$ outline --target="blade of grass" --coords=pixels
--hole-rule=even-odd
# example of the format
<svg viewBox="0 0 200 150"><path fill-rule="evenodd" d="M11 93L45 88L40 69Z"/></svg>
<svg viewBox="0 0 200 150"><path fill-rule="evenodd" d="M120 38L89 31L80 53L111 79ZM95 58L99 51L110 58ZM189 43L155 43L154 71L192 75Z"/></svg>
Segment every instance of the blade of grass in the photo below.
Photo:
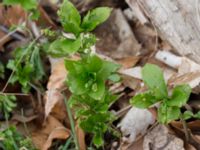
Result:
<svg viewBox="0 0 200 150"><path fill-rule="evenodd" d="M75 126L71 111L69 106L67 100L66 96L63 94L64 100L66 107L66 108L68 115L70 123L72 133L72 137L73 136L76 147L76 150L79 150L80 149L78 140L76 134L75 130Z"/></svg>
<svg viewBox="0 0 200 150"><path fill-rule="evenodd" d="M68 150L68 148L72 140L72 137L70 137L66 142L63 148L61 149L64 150Z"/></svg>

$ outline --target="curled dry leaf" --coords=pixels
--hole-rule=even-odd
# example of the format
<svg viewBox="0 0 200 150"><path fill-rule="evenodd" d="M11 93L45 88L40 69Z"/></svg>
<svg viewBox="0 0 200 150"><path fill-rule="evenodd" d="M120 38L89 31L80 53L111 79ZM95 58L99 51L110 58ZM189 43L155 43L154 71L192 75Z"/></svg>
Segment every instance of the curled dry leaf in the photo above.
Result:
<svg viewBox="0 0 200 150"><path fill-rule="evenodd" d="M54 107L58 102L63 100L63 96L62 96L61 92L64 88L65 87L64 83L67 73L67 72L64 65L64 59L54 59L50 58L51 66L51 76L49 77L49 81L47 86L47 90L45 98L45 117L46 119Z"/></svg>
<svg viewBox="0 0 200 150"><path fill-rule="evenodd" d="M45 147L43 146L50 147L49 142L50 144L52 140L56 138L57 139L63 139L65 136L65 140L69 135L69 130L64 127L57 119L50 115L47 119L46 122L46 124L40 129L36 128L35 130L31 132L33 142L35 146L39 149L44 149ZM48 143L45 145L43 144ZM60 132L62 131L63 133ZM65 128L65 132L64 130ZM60 130L57 130L58 129Z"/></svg>
<svg viewBox="0 0 200 150"><path fill-rule="evenodd" d="M46 142L45 142L43 147L42 150L48 150L51 146L54 139L63 139L63 140L67 139L70 135L70 130L63 127L58 127L54 129L50 134Z"/></svg>

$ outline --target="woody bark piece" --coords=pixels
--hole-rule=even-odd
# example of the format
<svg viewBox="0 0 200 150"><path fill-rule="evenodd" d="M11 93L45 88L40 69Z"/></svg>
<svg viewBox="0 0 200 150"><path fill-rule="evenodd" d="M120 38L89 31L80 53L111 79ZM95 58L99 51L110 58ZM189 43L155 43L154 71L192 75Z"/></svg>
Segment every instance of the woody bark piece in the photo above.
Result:
<svg viewBox="0 0 200 150"><path fill-rule="evenodd" d="M185 0L137 0L138 5L139 5L142 12L145 12L152 22L157 28L162 38L167 40L175 49L180 55L188 56L188 57L197 62L200 63L200 29L200 25L199 0L189 0L191 1ZM134 0L128 0L131 2L127 3L132 7L132 3L136 1Z"/></svg>
<svg viewBox="0 0 200 150"><path fill-rule="evenodd" d="M126 0L126 1L129 5L131 8L132 12L131 12L133 16L138 18L139 21L143 24L147 23L148 21L148 20L143 13L140 8L136 0Z"/></svg>

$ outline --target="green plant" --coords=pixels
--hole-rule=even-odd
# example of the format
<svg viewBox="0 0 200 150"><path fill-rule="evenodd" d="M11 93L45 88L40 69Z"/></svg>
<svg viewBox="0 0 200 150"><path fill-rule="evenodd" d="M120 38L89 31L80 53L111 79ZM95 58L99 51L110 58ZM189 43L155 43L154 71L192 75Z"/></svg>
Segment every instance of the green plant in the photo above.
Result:
<svg viewBox="0 0 200 150"><path fill-rule="evenodd" d="M32 144L31 140L29 138L25 138L20 134L17 132L15 127L12 126L0 132L0 149L5 150L18 150L22 149L27 150L36 150Z"/></svg>
<svg viewBox="0 0 200 150"><path fill-rule="evenodd" d="M70 33L70 38L65 36L61 36L56 39L50 46L48 52L51 56L56 57L62 57L69 56L65 61L65 66L68 72L67 78L66 82L72 94L69 100L69 104L75 111L75 115L78 120L80 127L85 131L93 134L93 143L98 147L103 145L103 138L104 134L107 130L111 129L110 125L115 118L113 114L109 112L109 108L114 101L118 98L110 93L106 84L109 80L116 82L120 80L120 79L116 72L120 67L118 64L108 61L102 59L93 53L92 54L91 48L96 42L96 38L94 34L90 33L90 31L94 30L97 26L105 21L109 17L111 10L110 8L104 7L97 8L89 11L82 19L77 9L73 5L72 3L67 0L65 0L61 6L60 10L58 12L64 31ZM80 58L75 60L71 59L70 56L79 53Z"/></svg>
<svg viewBox="0 0 200 150"><path fill-rule="evenodd" d="M13 57L14 55L14 58L9 60L7 67L8 69L12 70L13 73L12 73L10 78L8 82L13 84L17 82L19 82L22 86L22 91L26 93L29 92L32 83L40 84L37 82L43 78L45 74L44 71L43 66L40 55L40 50L41 50L39 46L38 47L34 41L27 46L23 48L17 48L14 52Z"/></svg>
<svg viewBox="0 0 200 150"><path fill-rule="evenodd" d="M10 111L11 113L14 107L15 109L16 105L16 97L12 95L0 95L0 112L3 113L3 114L7 120L9 117Z"/></svg>
<svg viewBox="0 0 200 150"><path fill-rule="evenodd" d="M145 84L148 88L149 89L147 92L139 94L133 97L130 101L131 104L139 108L147 108L154 104L159 102L160 103L160 107L158 109L158 121L161 123L168 123L181 117L181 113L180 108L187 103L187 101L189 98L191 91L191 89L189 85L185 84L176 86L173 90L171 95L168 93L166 84L164 80L163 74L160 68L155 65L151 64L147 64L143 67L142 72L142 78Z"/></svg>

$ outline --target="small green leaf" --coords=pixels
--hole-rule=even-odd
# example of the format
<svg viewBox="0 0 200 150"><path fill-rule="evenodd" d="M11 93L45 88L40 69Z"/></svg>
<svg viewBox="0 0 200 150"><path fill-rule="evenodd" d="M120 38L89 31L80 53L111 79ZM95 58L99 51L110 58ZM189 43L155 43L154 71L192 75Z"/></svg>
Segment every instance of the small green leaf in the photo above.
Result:
<svg viewBox="0 0 200 150"><path fill-rule="evenodd" d="M113 73L117 71L120 67L120 65L112 62L106 61L104 61L103 63L103 67L102 65L101 70L99 70L98 76L104 80L108 79L109 76Z"/></svg>
<svg viewBox="0 0 200 150"><path fill-rule="evenodd" d="M105 84L103 80L99 79L99 81L98 79L94 85L93 83L93 86L96 85L96 87L94 90L92 86L92 90L88 93L90 97L91 97L97 100L101 100L104 95L105 89Z"/></svg>
<svg viewBox="0 0 200 150"><path fill-rule="evenodd" d="M194 118L200 119L200 111L198 112L194 115Z"/></svg>
<svg viewBox="0 0 200 150"><path fill-rule="evenodd" d="M94 136L93 138L93 142L97 148L98 148L103 145L104 142L103 137L101 132L97 132Z"/></svg>
<svg viewBox="0 0 200 150"><path fill-rule="evenodd" d="M94 55L88 57L84 60L86 64L86 68L88 72L97 72L102 68L103 62L98 56Z"/></svg>
<svg viewBox="0 0 200 150"><path fill-rule="evenodd" d="M141 93L143 94L139 94L133 97L130 101L131 104L136 107L141 108L147 108L152 105L156 102L156 98L149 93Z"/></svg>
<svg viewBox="0 0 200 150"><path fill-rule="evenodd" d="M193 117L195 115L190 111L185 111L183 114L183 119L186 120L187 120Z"/></svg>
<svg viewBox="0 0 200 150"><path fill-rule="evenodd" d="M74 6L69 0L64 0L64 1L61 6L60 11L59 9L58 14L60 18L60 19L65 31L67 32L74 33L76 35L77 35L82 31L81 27L80 29L81 17L78 11Z"/></svg>
<svg viewBox="0 0 200 150"><path fill-rule="evenodd" d="M176 107L170 107L168 106L164 103L162 103L159 108L158 111L158 120L160 123L167 124L170 122L180 118L180 114L181 114L180 108Z"/></svg>
<svg viewBox="0 0 200 150"><path fill-rule="evenodd" d="M33 72L34 76L34 81L35 79L38 80L42 79L42 78L45 74L42 62L40 57L40 53L39 53L40 51L38 47L35 47L33 51L30 59L30 63L33 64L34 70L34 74Z"/></svg>
<svg viewBox="0 0 200 150"><path fill-rule="evenodd" d="M179 85L174 88L173 91L171 98L167 101L168 106L175 106L180 107L184 105L188 100L191 93L191 87L189 85L183 84L185 85Z"/></svg>
<svg viewBox="0 0 200 150"><path fill-rule="evenodd" d="M111 9L107 7L98 7L100 8L96 8L91 11L89 11L85 17L84 16L83 21L81 25L82 28L86 30L84 31L90 31L94 30L97 26L106 21L110 15L112 9Z"/></svg>
<svg viewBox="0 0 200 150"><path fill-rule="evenodd" d="M68 80L67 82L69 86L70 91L75 94L79 95L83 94L88 91L88 89L85 85L87 82L86 78L78 77L80 76L75 76L72 74L68 74Z"/></svg>
<svg viewBox="0 0 200 150"><path fill-rule="evenodd" d="M109 76L108 79L114 82L119 82L121 78L118 74L113 74Z"/></svg>
<svg viewBox="0 0 200 150"><path fill-rule="evenodd" d="M16 97L12 95L6 96L8 95L0 95L0 113L3 113L5 116L6 117L8 118L9 117L9 113L13 111L12 110L17 106L16 100Z"/></svg>
<svg viewBox="0 0 200 150"><path fill-rule="evenodd" d="M80 73L84 72L85 69L83 64L81 64L81 61L78 61L66 59L65 62L65 66L68 72L70 72L70 73L75 75L78 74L82 74Z"/></svg>
<svg viewBox="0 0 200 150"><path fill-rule="evenodd" d="M48 52L51 56L56 57L63 57L74 53L78 51L81 46L81 42L80 38L79 38L75 40L69 39L59 39L54 41L50 46Z"/></svg>
<svg viewBox="0 0 200 150"><path fill-rule="evenodd" d="M162 71L161 70L160 68L155 65L151 64L147 64L143 67L142 72L142 77L144 81L144 82L152 93L156 98L156 99L160 99L167 98L168 96L167 90L167 86L166 86Z"/></svg>

